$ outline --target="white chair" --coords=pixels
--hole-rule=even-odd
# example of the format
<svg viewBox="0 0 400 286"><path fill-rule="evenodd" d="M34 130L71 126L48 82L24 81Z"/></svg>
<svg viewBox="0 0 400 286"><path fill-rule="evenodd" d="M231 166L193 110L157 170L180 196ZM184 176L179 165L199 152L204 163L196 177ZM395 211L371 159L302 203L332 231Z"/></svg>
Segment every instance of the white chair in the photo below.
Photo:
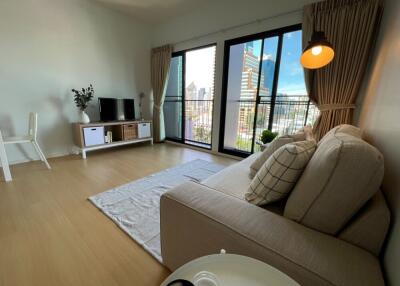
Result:
<svg viewBox="0 0 400 286"><path fill-rule="evenodd" d="M4 144L13 144L28 143L32 143L41 160L45 163L48 169L52 169L51 168L44 155L37 142L37 134L38 118L38 114L36 113L31 112L29 115L29 126L28 135L22 136L3 138Z"/></svg>
<svg viewBox="0 0 400 286"><path fill-rule="evenodd" d="M0 132L0 157L1 165L3 170L5 181L8 182L12 180L12 177L10 172L9 165L7 157L5 150L4 143L2 136L1 129Z"/></svg>

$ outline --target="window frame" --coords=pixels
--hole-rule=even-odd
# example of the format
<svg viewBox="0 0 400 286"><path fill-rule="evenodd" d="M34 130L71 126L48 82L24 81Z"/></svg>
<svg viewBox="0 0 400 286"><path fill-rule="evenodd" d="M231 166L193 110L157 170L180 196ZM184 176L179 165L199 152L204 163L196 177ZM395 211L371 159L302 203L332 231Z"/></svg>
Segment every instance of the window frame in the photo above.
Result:
<svg viewBox="0 0 400 286"><path fill-rule="evenodd" d="M211 47L215 47L216 50L215 55L215 62L217 55L217 44L218 43L214 42L209 44L199 46L192 48L177 51L172 53L171 58L182 56L182 93L181 126L181 139L166 137L166 140L190 146L207 150L212 150L213 139L214 121L215 94L215 90L216 70L214 70L214 85L212 101L212 107L211 134L209 147L200 145L209 145L207 144L190 140L185 138L185 123L186 119L185 114L186 82L186 53L192 51ZM194 144L187 143L186 141L194 142Z"/></svg>
<svg viewBox="0 0 400 286"><path fill-rule="evenodd" d="M224 43L224 48L223 71L222 80L221 103L219 138L218 152L240 157L246 157L254 153L257 113L261 98L259 94L260 85L261 81L260 78L262 70L261 66L262 62L260 59L259 68L257 94L255 102L255 108L253 128L252 146L250 152L233 149L224 148L226 115L226 111L229 71L230 50L231 46L257 40L262 40L261 53L263 53L264 45L264 39L272 37L278 37L278 41L276 61L278 63L275 68L273 79L273 85L271 93L271 106L268 124L268 129L271 130L273 122L276 99L277 93L282 51L283 39L283 35L286 33L302 30L302 24L300 23L276 29L232 39L226 40ZM307 111L306 120L307 118L310 103L310 101L307 106Z"/></svg>

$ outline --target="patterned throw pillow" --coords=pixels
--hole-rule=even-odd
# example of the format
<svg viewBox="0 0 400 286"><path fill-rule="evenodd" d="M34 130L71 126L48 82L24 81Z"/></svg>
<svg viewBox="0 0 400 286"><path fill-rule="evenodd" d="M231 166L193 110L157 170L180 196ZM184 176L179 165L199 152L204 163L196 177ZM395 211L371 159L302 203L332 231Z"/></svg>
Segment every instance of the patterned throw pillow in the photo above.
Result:
<svg viewBox="0 0 400 286"><path fill-rule="evenodd" d="M257 173L253 179L245 195L246 200L255 205L264 205L282 199L287 196L294 186L311 158L316 148L316 143L313 139L312 141L300 141L287 144L283 146L273 153L267 160L262 167Z"/></svg>
<svg viewBox="0 0 400 286"><path fill-rule="evenodd" d="M253 178L258 171L272 154L278 149L286 144L298 141L301 141L306 140L306 134L303 132L299 133L298 133L291 135L285 135L277 137L272 141L269 145L258 157L250 166L250 177Z"/></svg>

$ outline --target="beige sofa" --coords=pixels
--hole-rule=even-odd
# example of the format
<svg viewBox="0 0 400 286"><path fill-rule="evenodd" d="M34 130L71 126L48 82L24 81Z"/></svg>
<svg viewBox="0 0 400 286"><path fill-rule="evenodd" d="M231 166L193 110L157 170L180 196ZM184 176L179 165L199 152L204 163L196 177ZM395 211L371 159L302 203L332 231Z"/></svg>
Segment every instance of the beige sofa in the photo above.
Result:
<svg viewBox="0 0 400 286"><path fill-rule="evenodd" d="M390 214L384 198L379 189L383 174L383 160L381 154L373 147L358 137L355 129L338 127L321 140L314 155L287 200L262 208L251 204L244 200L244 195L251 181L249 166L260 154L255 154L225 169L201 183L188 182L164 194L161 199L161 246L163 260L166 266L172 270L195 258L209 254L218 253L223 247L227 252L246 255L263 261L281 270L303 285L363 285L385 285L379 261L379 256L389 225Z"/></svg>

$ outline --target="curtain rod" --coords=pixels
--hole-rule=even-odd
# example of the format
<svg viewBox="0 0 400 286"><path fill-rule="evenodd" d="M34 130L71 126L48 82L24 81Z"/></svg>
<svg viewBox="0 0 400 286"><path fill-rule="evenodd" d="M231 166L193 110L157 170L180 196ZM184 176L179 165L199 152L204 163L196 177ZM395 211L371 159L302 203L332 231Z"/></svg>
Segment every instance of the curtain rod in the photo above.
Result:
<svg viewBox="0 0 400 286"><path fill-rule="evenodd" d="M232 30L246 26L248 26L254 24L259 24L265 21L287 15L302 11L302 9L298 9L282 13L267 17L255 20L241 24L231 26L217 31L211 32L198 36L193 37L173 43L171 44L175 45L195 40L199 39L216 34L221 33L223 33Z"/></svg>

